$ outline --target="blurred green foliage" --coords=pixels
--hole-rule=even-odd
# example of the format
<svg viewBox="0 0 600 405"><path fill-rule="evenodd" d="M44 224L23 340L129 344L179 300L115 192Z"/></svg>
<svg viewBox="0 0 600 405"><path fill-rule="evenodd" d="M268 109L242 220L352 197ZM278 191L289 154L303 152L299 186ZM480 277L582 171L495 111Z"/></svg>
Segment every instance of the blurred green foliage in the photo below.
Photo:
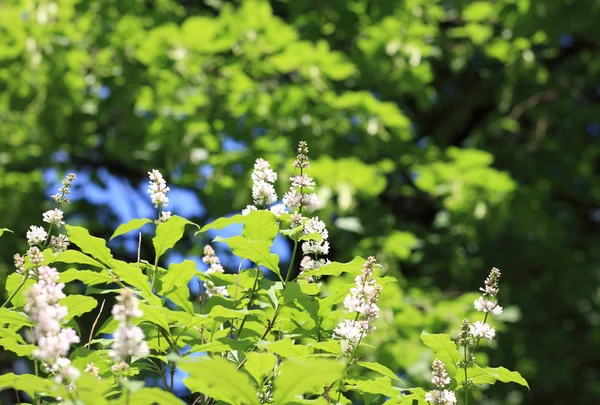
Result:
<svg viewBox="0 0 600 405"><path fill-rule="evenodd" d="M476 291L492 265L503 269L501 305L511 305L504 318L513 321L500 336L493 360L520 372L529 380L533 391L524 394L507 386L491 389L489 403L593 404L600 395L599 271L600 189L598 158L600 151L600 1L337 0L206 1L174 0L4 0L0 6L0 226L16 231L2 235L0 270L4 277L13 271L11 255L24 249L22 236L29 225L39 223L41 213L50 207L41 168L91 170L93 180L103 185L96 173L102 168L137 187L151 167L164 170L170 183L196 191L211 218L245 206L250 200L248 173L256 156L267 158L285 179L298 140L308 140L323 208L318 214L331 225L332 256L341 261L375 252L389 273L400 278L400 286L386 288L381 308L390 307L372 341L381 362L418 380L426 374L429 353L417 339L422 328L434 333L456 327L476 296L460 294ZM81 199L72 209L96 236L110 237L114 212ZM237 142L237 148L225 147L224 139ZM331 288L348 280L331 280Z"/></svg>

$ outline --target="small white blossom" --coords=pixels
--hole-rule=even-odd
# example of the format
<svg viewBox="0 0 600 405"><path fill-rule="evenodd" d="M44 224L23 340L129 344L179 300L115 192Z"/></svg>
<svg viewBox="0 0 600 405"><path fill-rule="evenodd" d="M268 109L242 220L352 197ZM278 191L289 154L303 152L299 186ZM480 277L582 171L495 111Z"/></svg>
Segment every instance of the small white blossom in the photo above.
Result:
<svg viewBox="0 0 600 405"><path fill-rule="evenodd" d="M252 188L252 195L254 204L260 206L264 206L272 204L277 201L277 195L273 185L265 181L259 181L255 182Z"/></svg>
<svg viewBox="0 0 600 405"><path fill-rule="evenodd" d="M296 209L300 207L302 203L302 196L297 190L293 189L284 194L283 200L282 198L283 203L288 209L292 210Z"/></svg>
<svg viewBox="0 0 600 405"><path fill-rule="evenodd" d="M26 236L29 244L39 244L45 242L45 241L47 237L47 233L43 227L35 226L32 225L27 232Z"/></svg>
<svg viewBox="0 0 600 405"><path fill-rule="evenodd" d="M284 204L278 204L271 207L270 210L276 217L278 217L285 213L286 213L286 208Z"/></svg>
<svg viewBox="0 0 600 405"><path fill-rule="evenodd" d="M56 225L59 228L66 223L63 220L63 213L60 209L56 208L55 209L47 211L43 213L43 221L52 224Z"/></svg>
<svg viewBox="0 0 600 405"><path fill-rule="evenodd" d="M44 262L44 257L42 253L38 247L34 246L33 246L31 247L30 247L27 254L31 263L35 266L39 265Z"/></svg>
<svg viewBox="0 0 600 405"><path fill-rule="evenodd" d="M218 273L224 273L224 270L220 263L219 259L216 255L214 249L210 245L206 245L204 249L204 253L203 262L209 264L209 268L206 272L207 274ZM228 296L228 294L225 286L215 286L213 282L209 281L205 281L205 292L208 298L217 295Z"/></svg>
<svg viewBox="0 0 600 405"><path fill-rule="evenodd" d="M484 287L480 289L484 294L493 297L497 296L499 292L499 281L501 274L500 270L494 266L490 272L489 276L486 278Z"/></svg>
<svg viewBox="0 0 600 405"><path fill-rule="evenodd" d="M140 317L143 314L139 308L139 302L132 290L125 288L117 298L117 304L113 306L112 311L113 317L119 321L119 325L117 330L114 334L114 340L109 355L115 362L125 361L130 357L146 357L149 353L149 349L147 344L144 340L145 336L140 328L132 323L132 319Z"/></svg>
<svg viewBox="0 0 600 405"><path fill-rule="evenodd" d="M17 273L22 275L25 274L25 269L24 265L25 261L25 258L19 254L15 254L13 257L16 270Z"/></svg>
<svg viewBox="0 0 600 405"><path fill-rule="evenodd" d="M269 163L265 160L259 157L255 162L254 166L254 170L251 176L252 181L256 183L257 182L262 181L270 183L274 183L277 179L277 173L272 170Z"/></svg>
<svg viewBox="0 0 600 405"><path fill-rule="evenodd" d="M309 177L305 174L301 174L290 178L291 182L293 188L306 188L310 189L314 188L315 184L315 183L312 178Z"/></svg>
<svg viewBox="0 0 600 405"><path fill-rule="evenodd" d="M70 365L70 361L67 357L71 344L78 343L80 340L74 329L62 327L68 314L67 308L59 304L59 300L65 297L63 291L64 283L59 283L59 274L56 269L46 266L40 266L38 270L38 281L26 292L27 302L23 308L34 324L31 334L32 340L37 346L32 355L42 362L47 372L55 373L55 380L59 383L69 383L75 380L79 375L79 371Z"/></svg>
<svg viewBox="0 0 600 405"><path fill-rule="evenodd" d="M456 397L454 392L449 390L434 390L426 394L425 400L429 402L434 405L453 405L457 403Z"/></svg>
<svg viewBox="0 0 600 405"><path fill-rule="evenodd" d="M447 373L443 362L438 359L435 359L432 364L432 382L438 389L431 391L426 394L426 400L434 405L451 405L456 404L456 398L454 392L443 388L450 384L451 380Z"/></svg>
<svg viewBox="0 0 600 405"><path fill-rule="evenodd" d="M305 241L302 246L303 253L306 255L310 254L325 255L329 254L329 243L326 241Z"/></svg>
<svg viewBox="0 0 600 405"><path fill-rule="evenodd" d="M315 217L310 219L304 224L304 228L303 232L304 234L317 233L321 235L323 239L328 239L328 232L326 228L326 224L317 217Z"/></svg>
<svg viewBox="0 0 600 405"><path fill-rule="evenodd" d="M51 236L50 245L54 253L64 252L68 248L69 244L69 240L67 236L62 234L60 234L56 236Z"/></svg>
<svg viewBox="0 0 600 405"><path fill-rule="evenodd" d="M165 181L161 173L157 170L154 169L150 172L148 172L150 180L148 190L147 190L151 197L151 200L155 208L159 208L166 207L169 201L167 194L171 189L167 186Z"/></svg>
<svg viewBox="0 0 600 405"><path fill-rule="evenodd" d="M255 211L257 211L257 207L253 205L248 205L242 210L241 214L242 216L246 216L250 214L250 212Z"/></svg>
<svg viewBox="0 0 600 405"><path fill-rule="evenodd" d="M488 323L478 321L473 323L470 328L470 332L473 337L480 338L485 338L489 341L492 341L495 336L495 329Z"/></svg>
<svg viewBox="0 0 600 405"><path fill-rule="evenodd" d="M92 361L91 363L87 364L84 370L84 372L90 373L99 379L101 379L100 375L99 374L99 369L97 366L96 367Z"/></svg>
<svg viewBox="0 0 600 405"><path fill-rule="evenodd" d="M252 190L252 194L254 205L262 207L275 203L277 200L277 195L273 184L277 178L277 173L272 170L269 163L265 160L259 157L255 162L254 166L254 170L251 176L253 183Z"/></svg>
<svg viewBox="0 0 600 405"><path fill-rule="evenodd" d="M166 222L167 220L171 218L171 211L162 211L158 220L160 222Z"/></svg>
<svg viewBox="0 0 600 405"><path fill-rule="evenodd" d="M490 300L486 300L482 295L481 297L474 301L474 306L477 311L481 312L490 313L495 316L502 314L503 308L496 303Z"/></svg>

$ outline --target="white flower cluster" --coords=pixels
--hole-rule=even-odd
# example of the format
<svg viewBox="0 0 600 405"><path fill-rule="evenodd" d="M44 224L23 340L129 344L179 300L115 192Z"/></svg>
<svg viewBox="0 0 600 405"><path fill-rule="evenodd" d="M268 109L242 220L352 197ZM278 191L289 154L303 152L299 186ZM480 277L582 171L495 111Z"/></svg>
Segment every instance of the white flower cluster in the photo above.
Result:
<svg viewBox="0 0 600 405"><path fill-rule="evenodd" d="M319 217L314 217L305 222L303 232L306 235L313 233L321 235L322 239L321 241L305 241L302 246L303 253L306 255L313 254L317 257L320 255L327 255L329 252L328 231L327 231L325 223L317 218Z"/></svg>
<svg viewBox="0 0 600 405"><path fill-rule="evenodd" d="M33 353L34 357L42 362L46 370L53 373L58 383L72 383L79 375L79 371L70 365L70 361L67 357L71 344L81 342L74 329L62 327L68 314L67 308L59 304L59 300L65 297L63 291L64 283L59 283L59 274L56 269L46 266L40 266L38 270L38 280L26 293L27 299L24 309L34 323L32 334L33 340L37 347Z"/></svg>
<svg viewBox="0 0 600 405"><path fill-rule="evenodd" d="M27 240L30 245L39 244L40 244L44 243L48 235L46 231L43 227L31 225L29 229L26 234Z"/></svg>
<svg viewBox="0 0 600 405"><path fill-rule="evenodd" d="M490 272L489 276L486 278L484 287L480 288L483 293L483 295L474 301L474 308L478 311L495 316L502 314L503 309L497 302L497 296L499 292L499 281L501 274L500 270L494 267ZM495 329L486 322L478 322L470 325L470 334L476 338L485 338L490 341L495 337Z"/></svg>
<svg viewBox="0 0 600 405"><path fill-rule="evenodd" d="M164 222L171 217L171 212L162 210L164 207L168 206L169 199L167 194L170 190L160 171L154 169L148 173L150 181L147 192L150 194L152 204L161 211L158 222Z"/></svg>
<svg viewBox="0 0 600 405"><path fill-rule="evenodd" d="M220 263L220 259L216 255L214 249L209 245L204 246L204 253L203 262L209 265L209 269L205 272L208 274L217 273L224 273L224 270ZM217 295L228 296L228 294L225 286L215 286L213 282L209 281L205 281L205 292L208 298Z"/></svg>
<svg viewBox="0 0 600 405"><path fill-rule="evenodd" d="M470 333L473 337L478 338L485 338L489 341L492 341L495 336L495 330L490 324L486 322L477 321L470 325Z"/></svg>
<svg viewBox="0 0 600 405"><path fill-rule="evenodd" d="M43 221L57 226L57 228L59 228L66 223L63 220L63 213L60 209L56 208L55 209L47 211L43 213Z"/></svg>
<svg viewBox="0 0 600 405"><path fill-rule="evenodd" d="M70 173L62 180L62 185L59 189L59 193L53 195L52 197L57 204L61 205L65 204L69 204L70 202L69 198L66 197L66 195L70 194L70 190L73 182L76 178L76 174Z"/></svg>
<svg viewBox="0 0 600 405"><path fill-rule="evenodd" d="M139 308L139 302L131 289L124 288L121 293L117 298L118 304L115 304L112 309L112 314L115 319L119 321L119 325L114 335L114 341L111 349L108 355L116 362L120 362L125 361L131 357L145 357L150 353L148 345L144 340L144 334L140 327L133 324L133 319L142 316L142 312Z"/></svg>
<svg viewBox="0 0 600 405"><path fill-rule="evenodd" d="M254 170L251 177L253 183L252 190L252 195L255 206L262 207L275 203L277 200L277 195L273 185L277 178L277 173L272 170L269 163L265 160L259 157L255 162L254 166Z"/></svg>
<svg viewBox="0 0 600 405"><path fill-rule="evenodd" d="M295 168L300 168L300 174L290 178L291 182L290 190L285 194L282 200L284 204L291 211L298 210L300 214L304 209L309 212L314 211L318 203L318 196L314 193L305 193L305 189L310 190L314 189L315 184L313 180L303 173L303 170L310 167L310 165L307 154L308 150L307 143L302 140L299 144L297 157L293 164Z"/></svg>
<svg viewBox="0 0 600 405"><path fill-rule="evenodd" d="M304 235L313 234L318 234L322 237L322 241L305 241L302 245L304 256L300 264L301 274L306 271L318 269L325 265L330 264L329 260L318 256L327 255L329 252L329 243L327 240L329 235L326 228L326 224L317 217L314 217L304 222L303 233ZM314 257L314 259L310 257L311 253Z"/></svg>
<svg viewBox="0 0 600 405"><path fill-rule="evenodd" d="M425 400L434 405L452 405L458 403L454 392L444 388L450 384L450 379L445 369L444 363L437 359L435 359L432 364L432 382L438 389L426 393Z"/></svg>
<svg viewBox="0 0 600 405"><path fill-rule="evenodd" d="M379 310L377 303L382 287L377 284L373 276L373 272L376 261L374 257L369 257L363 267L361 274L355 278L356 284L351 290L344 300L344 304L347 309L352 312L356 312L364 317L360 321L344 320L335 328L334 333L336 337L348 340L350 344L344 348L348 355L365 335L376 329L371 323L379 316Z"/></svg>

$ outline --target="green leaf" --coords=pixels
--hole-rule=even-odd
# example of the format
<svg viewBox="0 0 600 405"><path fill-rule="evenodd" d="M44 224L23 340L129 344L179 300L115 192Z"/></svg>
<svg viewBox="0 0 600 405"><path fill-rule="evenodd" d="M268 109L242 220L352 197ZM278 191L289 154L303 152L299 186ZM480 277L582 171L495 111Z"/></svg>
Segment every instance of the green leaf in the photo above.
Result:
<svg viewBox="0 0 600 405"><path fill-rule="evenodd" d="M258 342L258 345L269 352L271 352L285 358L294 358L305 357L311 354L311 349L306 346L301 344L295 345L291 338L287 337L287 338L273 342L266 341Z"/></svg>
<svg viewBox="0 0 600 405"><path fill-rule="evenodd" d="M212 229L219 230L236 223L244 223L244 216L240 215L241 214L237 214L230 217L223 218L219 218L212 222L202 227L196 234L205 232Z"/></svg>
<svg viewBox="0 0 600 405"><path fill-rule="evenodd" d="M259 386L262 384L264 377L270 374L276 365L277 358L274 354L268 353L264 353L252 352L248 353L244 367L247 372L252 376Z"/></svg>
<svg viewBox="0 0 600 405"><path fill-rule="evenodd" d="M119 226L115 231L110 238L110 240L116 237L138 229L149 223L153 222L152 220L145 218L136 218L131 220L124 224L119 225Z"/></svg>
<svg viewBox="0 0 600 405"><path fill-rule="evenodd" d="M304 278L312 276L316 276L318 277L327 275L334 276L338 276L344 273L349 273L354 275L359 274L366 260L362 258L357 256L350 263L345 263L333 262L318 269L302 273L298 278Z"/></svg>
<svg viewBox="0 0 600 405"><path fill-rule="evenodd" d="M170 334L170 330L168 322L166 317L163 311L163 307L153 306L149 306L140 302L139 307L142 312L142 316L139 318L144 321L161 326L168 334Z"/></svg>
<svg viewBox="0 0 600 405"><path fill-rule="evenodd" d="M111 260L111 265L115 274L117 274L122 281L138 289L143 297L152 305L160 305L160 299L154 295L150 286L150 281L146 275L142 271L139 267L117 260Z"/></svg>
<svg viewBox="0 0 600 405"><path fill-rule="evenodd" d="M175 396L169 392L159 388L151 388L145 387L132 394L127 399L125 395L123 395L115 402L111 402L111 404L120 405L185 405L185 402Z"/></svg>
<svg viewBox="0 0 600 405"><path fill-rule="evenodd" d="M9 297L17 290L23 281L23 276L16 273L11 273L7 278L5 286L6 296ZM33 279L27 279L24 284L11 300L12 305L16 307L22 307L25 303L25 297L24 292L30 288L35 282Z"/></svg>
<svg viewBox="0 0 600 405"><path fill-rule="evenodd" d="M90 270L86 270L68 269L60 274L60 281L64 283L68 283L72 281L79 281L89 286L101 284L107 284L114 283L115 281L114 277L107 271L103 269L99 272Z"/></svg>
<svg viewBox="0 0 600 405"><path fill-rule="evenodd" d="M375 378L366 380L352 379L347 380L347 384L346 388L350 390L358 391L364 393L379 394L384 395L390 397L395 397L401 393L400 389L393 386L390 378L386 377Z"/></svg>
<svg viewBox="0 0 600 405"><path fill-rule="evenodd" d="M157 257L161 257L167 250L171 248L183 237L185 225L193 223L179 216L172 216L168 221L159 223L156 230L156 235L153 239L153 244L155 248Z"/></svg>
<svg viewBox="0 0 600 405"><path fill-rule="evenodd" d="M279 374L275 380L274 402L279 405L283 405L287 403L294 402L297 395L306 394L322 394L323 389L342 377L342 374L345 367L342 362L326 359L314 358L303 361L291 360L284 361L279 368Z"/></svg>
<svg viewBox="0 0 600 405"><path fill-rule="evenodd" d="M194 362L180 362L179 367L190 374L190 377L184 380L185 385L194 393L203 393L216 399L221 400L234 405L259 405L255 387L252 384L250 378L245 374L237 370L234 364L222 358L217 357L212 359L195 360Z"/></svg>
<svg viewBox="0 0 600 405"><path fill-rule="evenodd" d="M9 337L4 338L0 338L0 347L2 347L6 350L10 351L16 354L20 357L31 357L33 352L36 348L36 346L31 344L23 345L19 343L16 339Z"/></svg>
<svg viewBox="0 0 600 405"><path fill-rule="evenodd" d="M32 324L29 319L25 314L7 309L8 308L0 308L0 325L8 324L12 327L32 326Z"/></svg>
<svg viewBox="0 0 600 405"><path fill-rule="evenodd" d="M105 265L90 257L86 255L81 252L74 250L68 250L58 254L49 261L49 263L57 262L71 264L81 264L90 265L96 267L105 268Z"/></svg>
<svg viewBox="0 0 600 405"><path fill-rule="evenodd" d="M489 384L495 384L496 381L500 381L506 383L513 382L529 388L527 381L516 371L511 371L503 367L492 368L488 367L482 368L476 365L473 367L468 369L468 378L473 380L474 385ZM464 373L457 373L456 378L457 384L459 387L464 380Z"/></svg>
<svg viewBox="0 0 600 405"><path fill-rule="evenodd" d="M456 344L451 340L450 335L444 334L430 334L424 331L421 335L421 339L425 345L431 348L439 359L443 362L450 377L454 377L456 373L456 365L459 360L459 353Z"/></svg>
<svg viewBox="0 0 600 405"><path fill-rule="evenodd" d="M1 236L6 232L14 233L13 231L7 228L0 228L0 236Z"/></svg>
<svg viewBox="0 0 600 405"><path fill-rule="evenodd" d="M245 309L235 310L224 307L220 305L215 305L208 314L211 318L221 322L232 319L241 319L248 315L252 314L257 316L264 315L263 311L257 310L249 310Z"/></svg>
<svg viewBox="0 0 600 405"><path fill-rule="evenodd" d="M76 226L72 226L67 224L66 227L68 235L70 241L78 246L83 252L88 254L97 259L103 263L107 264L114 258L106 245L106 241L103 239L91 236L86 228Z"/></svg>
<svg viewBox="0 0 600 405"><path fill-rule="evenodd" d="M377 372L384 376L400 381L402 380L391 370L387 367L379 363L371 362L358 362L357 364L360 366Z"/></svg>
<svg viewBox="0 0 600 405"><path fill-rule="evenodd" d="M179 264L173 263L169 265L168 271L165 276L162 277L162 295L168 295L173 290L179 287L185 287L186 289L190 281L196 273L196 263L190 260L186 260Z"/></svg>
<svg viewBox="0 0 600 405"><path fill-rule="evenodd" d="M97 301L92 297L87 296L83 295L69 295L59 301L60 305L62 305L68 308L68 314L65 321L68 321L75 317L91 311L98 305Z"/></svg>
<svg viewBox="0 0 600 405"><path fill-rule="evenodd" d="M7 373L0 376L0 391L8 388L12 388L19 391L23 391L33 397L35 392L41 392L39 393L49 392L52 390L55 384L52 380L43 378L28 374L16 375L13 373Z"/></svg>
<svg viewBox="0 0 600 405"><path fill-rule="evenodd" d="M262 210L258 211L253 211L244 217L244 225L242 235L245 239L252 241L273 241L279 231L279 227L275 215L269 211Z"/></svg>
<svg viewBox="0 0 600 405"><path fill-rule="evenodd" d="M235 255L243 259L248 259L257 264L265 267L272 271L281 278L279 267L279 258L277 255L270 253L270 243L263 240L250 241L239 235L228 238L216 237L215 241L226 243Z"/></svg>

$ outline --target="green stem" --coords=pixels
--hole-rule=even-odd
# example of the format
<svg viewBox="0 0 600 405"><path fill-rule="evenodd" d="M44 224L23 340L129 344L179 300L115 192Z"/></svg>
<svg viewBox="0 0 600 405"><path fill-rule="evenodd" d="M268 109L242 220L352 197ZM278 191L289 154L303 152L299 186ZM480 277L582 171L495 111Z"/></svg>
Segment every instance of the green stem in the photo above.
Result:
<svg viewBox="0 0 600 405"><path fill-rule="evenodd" d="M0 309L5 307L16 295L25 284L29 276L25 275L24 274L23 279L17 288L13 293L0 307Z"/></svg>
<svg viewBox="0 0 600 405"><path fill-rule="evenodd" d="M468 386L469 388L468 381L468 372L467 351L467 344L465 344L464 349L464 372L465 376L464 389L465 394L464 395L465 401L465 405L468 405Z"/></svg>
<svg viewBox="0 0 600 405"><path fill-rule="evenodd" d="M284 288L287 283L288 283L293 267L295 261L296 253L297 253L298 241L294 241L294 245L291 258L290 257L290 262L288 268L284 284Z"/></svg>
<svg viewBox="0 0 600 405"><path fill-rule="evenodd" d="M158 263L159 259L159 257L156 253L155 258L155 260L153 268L153 274L151 284L151 290L152 290L154 285L156 276Z"/></svg>
<svg viewBox="0 0 600 405"><path fill-rule="evenodd" d="M255 280L254 278L254 283L249 297L249 301L247 305L247 310L250 310L253 301L257 286L259 275L260 269L257 265ZM237 332L236 340L239 340L240 337L247 319L247 314L243 319Z"/></svg>

